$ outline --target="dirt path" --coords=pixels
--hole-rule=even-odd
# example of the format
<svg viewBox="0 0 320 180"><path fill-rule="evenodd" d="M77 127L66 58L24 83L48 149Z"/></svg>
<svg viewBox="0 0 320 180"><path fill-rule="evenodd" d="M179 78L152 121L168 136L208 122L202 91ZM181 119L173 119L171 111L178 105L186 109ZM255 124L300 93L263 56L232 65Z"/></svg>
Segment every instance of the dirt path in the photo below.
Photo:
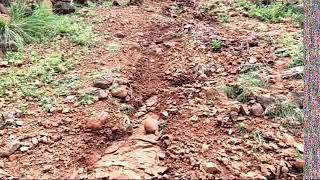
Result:
<svg viewBox="0 0 320 180"><path fill-rule="evenodd" d="M120 75L129 79L130 97L126 102L137 109L137 114L130 116L134 137L138 134L136 129L142 128L142 117L149 112L159 116L163 134L157 144L137 140L127 141L132 133L123 127L124 116L119 114L117 105L123 102L110 97L86 107L66 105L72 109L68 114L54 113L50 116L43 114L37 117L32 116L23 118L25 125L18 129L1 130L2 144L9 146L10 139L19 139L29 144L34 136L41 141L26 152L19 151L7 158L3 158L0 165L10 176L25 178L79 178L83 177L96 178L110 177L149 178L153 176L166 179L179 178L260 178L289 177L295 179L302 177L302 173L292 168L295 162L294 153L295 149L290 145L283 143L288 136L293 137L297 143L302 143L302 127L295 130L281 128L280 123L274 123L266 118L241 115L235 120L230 118L230 107L240 104L226 97L221 86L235 81L239 73L239 67L253 57L257 58L255 64L268 64L275 69L279 69L278 61L286 61L275 56L273 47L262 38L272 34L297 30L289 24L269 25L237 14L231 18L231 22L223 26L216 22L193 18L193 8L175 18L167 15L164 10L171 2L149 2L145 3L154 10L149 12L143 7L132 6L128 7L97 8L94 26L99 36L99 40L75 71L83 77L94 71L100 72L117 67L121 69ZM235 125L239 122L246 123L248 132L257 129L268 139L266 143L258 144L262 148L253 150L258 141L238 135ZM108 119L101 130L90 130L87 123L104 117L104 112L108 112ZM276 94L290 91L277 82L260 92L264 93L272 92ZM220 39L223 43L222 51L218 53L209 52L211 39ZM87 80L82 90L90 90L93 81ZM210 174L206 168L209 162L217 168ZM110 43L117 45L116 53L110 53ZM150 107L146 106L146 100L157 97ZM205 77L201 76L201 67L208 73Z"/></svg>

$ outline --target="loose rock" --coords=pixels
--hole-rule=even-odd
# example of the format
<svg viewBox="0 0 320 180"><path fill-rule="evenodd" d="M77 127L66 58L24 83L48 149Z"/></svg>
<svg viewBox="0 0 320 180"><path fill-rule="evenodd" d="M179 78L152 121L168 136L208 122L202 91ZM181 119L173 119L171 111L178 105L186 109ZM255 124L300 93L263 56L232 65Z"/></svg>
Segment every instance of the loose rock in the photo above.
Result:
<svg viewBox="0 0 320 180"><path fill-rule="evenodd" d="M62 138L61 135L57 134L55 134L51 136L51 139L56 142L57 141L61 139Z"/></svg>
<svg viewBox="0 0 320 180"><path fill-rule="evenodd" d="M262 104L256 103L255 104L251 106L249 110L252 115L257 116L262 116L264 112L264 110L262 106L260 105Z"/></svg>
<svg viewBox="0 0 320 180"><path fill-rule="evenodd" d="M250 112L247 105L246 104L242 104L240 107L240 112L244 115L249 115L250 113Z"/></svg>
<svg viewBox="0 0 320 180"><path fill-rule="evenodd" d="M261 104L265 110L268 106L269 106L274 102L274 98L270 96L270 94L266 95L260 95L256 97L257 102Z"/></svg>
<svg viewBox="0 0 320 180"><path fill-rule="evenodd" d="M303 91L299 91L297 92L291 92L291 95L294 102L301 108L303 108L304 100L304 93Z"/></svg>
<svg viewBox="0 0 320 180"><path fill-rule="evenodd" d="M65 114L70 112L70 108L63 108L62 111L63 114Z"/></svg>
<svg viewBox="0 0 320 180"><path fill-rule="evenodd" d="M230 118L233 120L237 120L238 116L238 113L234 111L230 112Z"/></svg>
<svg viewBox="0 0 320 180"><path fill-rule="evenodd" d="M294 78L303 77L304 67L302 66L297 66L299 67L295 67L285 71L282 75L282 78L285 79Z"/></svg>
<svg viewBox="0 0 320 180"><path fill-rule="evenodd" d="M292 165L293 168L301 172L304 170L304 161L302 160L297 160L293 162Z"/></svg>
<svg viewBox="0 0 320 180"><path fill-rule="evenodd" d="M284 165L281 169L281 172L286 175L289 171L290 170L286 167Z"/></svg>
<svg viewBox="0 0 320 180"><path fill-rule="evenodd" d="M260 179L267 180L267 178L263 176L258 172L254 171L251 171L247 173L243 176L246 178L255 179Z"/></svg>
<svg viewBox="0 0 320 180"><path fill-rule="evenodd" d="M51 169L52 168L51 165L44 165L42 171L44 173L49 172Z"/></svg>
<svg viewBox="0 0 320 180"><path fill-rule="evenodd" d="M98 93L98 99L100 100L107 99L109 95L109 92L105 90L99 90Z"/></svg>
<svg viewBox="0 0 320 180"><path fill-rule="evenodd" d="M199 80L202 81L206 81L208 78L206 74L200 74L198 77Z"/></svg>
<svg viewBox="0 0 320 180"><path fill-rule="evenodd" d="M128 95L128 91L127 86L123 85L121 85L117 87L111 89L111 93L113 97L122 98L124 98Z"/></svg>
<svg viewBox="0 0 320 180"><path fill-rule="evenodd" d="M232 105L230 109L230 111L234 111L235 112L240 113L240 108L242 108L238 105Z"/></svg>
<svg viewBox="0 0 320 180"><path fill-rule="evenodd" d="M33 145L38 145L39 142L37 138L35 137L34 136L31 140Z"/></svg>
<svg viewBox="0 0 320 180"><path fill-rule="evenodd" d="M147 100L146 101L146 106L149 107L153 106L157 103L158 99L158 97L157 96L153 96Z"/></svg>
<svg viewBox="0 0 320 180"><path fill-rule="evenodd" d="M119 38L124 38L126 35L122 32L118 32L114 35Z"/></svg>
<svg viewBox="0 0 320 180"><path fill-rule="evenodd" d="M283 136L283 140L286 145L291 146L292 146L296 143L294 137L288 134L284 134Z"/></svg>
<svg viewBox="0 0 320 180"><path fill-rule="evenodd" d="M198 116L194 115L189 119L193 122L197 122L198 120Z"/></svg>
<svg viewBox="0 0 320 180"><path fill-rule="evenodd" d="M23 125L23 121L16 121L16 125L18 126L22 126Z"/></svg>
<svg viewBox="0 0 320 180"><path fill-rule="evenodd" d="M245 73L251 70L258 70L259 68L259 66L255 64L244 64L240 66L240 71L241 73Z"/></svg>
<svg viewBox="0 0 320 180"><path fill-rule="evenodd" d="M206 172L212 174L217 174L221 173L221 171L219 167L215 163L211 162L206 162L208 163L204 163L203 162L202 167L205 171Z"/></svg>
<svg viewBox="0 0 320 180"><path fill-rule="evenodd" d="M99 88L102 89L107 89L113 84L113 80L111 79L107 79L103 80L98 80L94 82L93 87Z"/></svg>
<svg viewBox="0 0 320 180"><path fill-rule="evenodd" d="M25 146L21 146L23 147L20 147L20 151L23 152L25 152L29 150L29 147Z"/></svg>
<svg viewBox="0 0 320 180"><path fill-rule="evenodd" d="M159 127L159 121L158 123L159 117L159 116L155 114L151 113L150 113L146 115L144 119L145 119L144 124L144 128L146 133L149 134L149 133L151 134L157 132Z"/></svg>
<svg viewBox="0 0 320 180"><path fill-rule="evenodd" d="M257 62L257 59L254 57L250 57L249 62L251 64L253 64Z"/></svg>
<svg viewBox="0 0 320 180"><path fill-rule="evenodd" d="M48 144L49 142L47 136L44 136L40 138L40 141L43 143Z"/></svg>
<svg viewBox="0 0 320 180"><path fill-rule="evenodd" d="M206 144L203 144L202 147L202 152L205 152L209 150L210 145Z"/></svg>
<svg viewBox="0 0 320 180"><path fill-rule="evenodd" d="M294 143L294 147L299 151L303 153L304 151L304 145L300 143Z"/></svg>
<svg viewBox="0 0 320 180"><path fill-rule="evenodd" d="M73 13L75 12L75 8L70 2L58 1L55 3L54 3L53 7L53 11L58 14L68 14Z"/></svg>

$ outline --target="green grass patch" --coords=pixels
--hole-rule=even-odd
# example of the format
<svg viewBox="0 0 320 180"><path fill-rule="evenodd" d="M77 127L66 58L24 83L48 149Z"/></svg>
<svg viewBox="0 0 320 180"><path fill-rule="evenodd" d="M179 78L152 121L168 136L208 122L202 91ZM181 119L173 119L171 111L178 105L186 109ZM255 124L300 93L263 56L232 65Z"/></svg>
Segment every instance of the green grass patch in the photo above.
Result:
<svg viewBox="0 0 320 180"><path fill-rule="evenodd" d="M264 87L266 85L264 81L263 82L259 76L258 72L247 72L249 73L241 74L237 82L241 87Z"/></svg>
<svg viewBox="0 0 320 180"><path fill-rule="evenodd" d="M237 81L235 85L231 86L226 86L224 87L224 91L228 98L236 99L240 102L244 103L249 101L252 95L252 92L257 88L262 88L266 86L267 85L259 76L258 72L253 72L248 72L244 74L241 74Z"/></svg>
<svg viewBox="0 0 320 180"><path fill-rule="evenodd" d="M304 56L303 58L304 52L304 47L302 38L302 34L292 33L289 34L283 37L278 40L278 44L280 45L281 51L277 52L278 55L284 57L288 57L292 60L291 61L288 65L288 68L290 68L304 65Z"/></svg>
<svg viewBox="0 0 320 180"><path fill-rule="evenodd" d="M22 3L18 3L15 5L11 6L10 10L11 20L9 21L0 21L0 43L5 45L7 49L11 47L8 47L13 44L19 48L17 49L22 49L24 45L28 43L38 42L45 42L51 39L56 36L60 35L68 38L72 42L81 45L85 45L92 44L95 38L94 34L90 26L80 23L77 19L66 16L59 16L54 14L43 7L39 7L32 11L26 8L26 5Z"/></svg>
<svg viewBox="0 0 320 180"><path fill-rule="evenodd" d="M50 99L46 98L42 98L40 102L40 105L43 110L47 112L49 112L49 113L54 111L54 105Z"/></svg>
<svg viewBox="0 0 320 180"><path fill-rule="evenodd" d="M241 2L237 3L236 7L241 10L245 10L249 16L250 17L254 17L262 21L265 21L273 23L277 23L282 22L287 18L291 17L292 21L298 25L301 26L303 25L303 9L302 11L294 6L290 5L286 5L281 3L276 3L269 5L259 5L254 3L243 1L239 1Z"/></svg>
<svg viewBox="0 0 320 180"><path fill-rule="evenodd" d="M111 0L105 0L102 4L103 7L109 8L113 7L113 1Z"/></svg>
<svg viewBox="0 0 320 180"><path fill-rule="evenodd" d="M222 23L229 23L230 19L230 17L229 16L224 14L220 14L218 17L219 22Z"/></svg>
<svg viewBox="0 0 320 180"><path fill-rule="evenodd" d="M85 94L78 97L78 99L79 103L83 106L87 106L93 104L95 101L95 96L91 94Z"/></svg>
<svg viewBox="0 0 320 180"><path fill-rule="evenodd" d="M240 135L244 135L246 132L246 125L242 122L237 124L236 123L237 133L239 133Z"/></svg>
<svg viewBox="0 0 320 180"><path fill-rule="evenodd" d="M255 142L255 143L252 148L253 152L254 151L258 150L263 144L264 142L263 134L259 131L255 129L251 132L250 137L251 135L251 137Z"/></svg>
<svg viewBox="0 0 320 180"><path fill-rule="evenodd" d="M75 88L74 82L79 80L67 79L57 80L57 77L64 74L69 70L71 70L75 67L76 63L68 59L64 59L61 54L55 52L44 57L39 56L34 53L26 54L20 57L20 54L18 59L28 59L31 61L22 68L13 66L6 69L7 70L0 75L0 97L4 98L8 98L8 94L12 94L17 99L25 99L30 100L41 101L41 97L45 95L50 94L57 91L57 89L60 89L60 93L52 94L58 96L67 95L69 91ZM11 53L10 56L15 57L14 53ZM14 98L8 100L14 101ZM21 52L17 52L18 54Z"/></svg>
<svg viewBox="0 0 320 180"><path fill-rule="evenodd" d="M304 114L302 109L300 109L298 105L288 100L286 101L284 101L279 100L274 104L266 111L266 115L270 118L281 118L285 120L284 123L285 124L302 124L303 122Z"/></svg>
<svg viewBox="0 0 320 180"><path fill-rule="evenodd" d="M80 86L81 88L82 83L81 79L78 77L67 77L67 78L60 80L52 82L51 85L50 85L53 90L53 94L56 96L60 96L65 97L69 95L72 91L75 91L79 89Z"/></svg>

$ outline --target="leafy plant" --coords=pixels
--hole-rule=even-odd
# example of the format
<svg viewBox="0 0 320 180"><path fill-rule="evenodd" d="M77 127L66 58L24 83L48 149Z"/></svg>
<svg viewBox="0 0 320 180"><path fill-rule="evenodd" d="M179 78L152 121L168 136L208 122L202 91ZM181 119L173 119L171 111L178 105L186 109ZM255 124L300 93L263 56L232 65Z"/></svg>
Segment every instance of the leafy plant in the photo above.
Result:
<svg viewBox="0 0 320 180"><path fill-rule="evenodd" d="M228 97L233 99L238 97L239 95L243 93L243 88L242 88L238 85L237 84L233 86L225 86L224 88L224 92L227 96Z"/></svg>
<svg viewBox="0 0 320 180"><path fill-rule="evenodd" d="M296 157L301 160L305 159L304 158L303 153L301 153L296 147L295 149Z"/></svg>
<svg viewBox="0 0 320 180"><path fill-rule="evenodd" d="M70 17L68 17L62 16L61 18L60 16L60 21L56 22L57 26L57 30L61 35L65 35L71 42L81 45L89 45L93 44L96 40L96 36L95 36L91 27L87 25L81 23L77 21Z"/></svg>
<svg viewBox="0 0 320 180"><path fill-rule="evenodd" d="M111 0L105 0L102 5L104 7L105 7L109 8L113 6L113 1Z"/></svg>
<svg viewBox="0 0 320 180"><path fill-rule="evenodd" d="M182 7L177 4L172 4L170 7L170 9L171 13L179 15L180 14L184 11L183 7Z"/></svg>
<svg viewBox="0 0 320 180"><path fill-rule="evenodd" d="M221 49L221 41L217 40L213 40L211 43L211 48L213 51L217 51Z"/></svg>

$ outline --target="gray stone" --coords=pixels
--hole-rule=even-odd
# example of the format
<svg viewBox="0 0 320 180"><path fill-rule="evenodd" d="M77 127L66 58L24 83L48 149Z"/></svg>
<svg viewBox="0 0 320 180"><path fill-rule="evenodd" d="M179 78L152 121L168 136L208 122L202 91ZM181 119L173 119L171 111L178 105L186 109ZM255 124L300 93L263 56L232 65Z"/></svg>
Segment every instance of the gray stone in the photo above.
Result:
<svg viewBox="0 0 320 180"><path fill-rule="evenodd" d="M302 78L303 76L304 71L304 67L302 66L296 66L298 67L291 68L288 70L284 71L284 72L281 77L284 79L295 78Z"/></svg>

